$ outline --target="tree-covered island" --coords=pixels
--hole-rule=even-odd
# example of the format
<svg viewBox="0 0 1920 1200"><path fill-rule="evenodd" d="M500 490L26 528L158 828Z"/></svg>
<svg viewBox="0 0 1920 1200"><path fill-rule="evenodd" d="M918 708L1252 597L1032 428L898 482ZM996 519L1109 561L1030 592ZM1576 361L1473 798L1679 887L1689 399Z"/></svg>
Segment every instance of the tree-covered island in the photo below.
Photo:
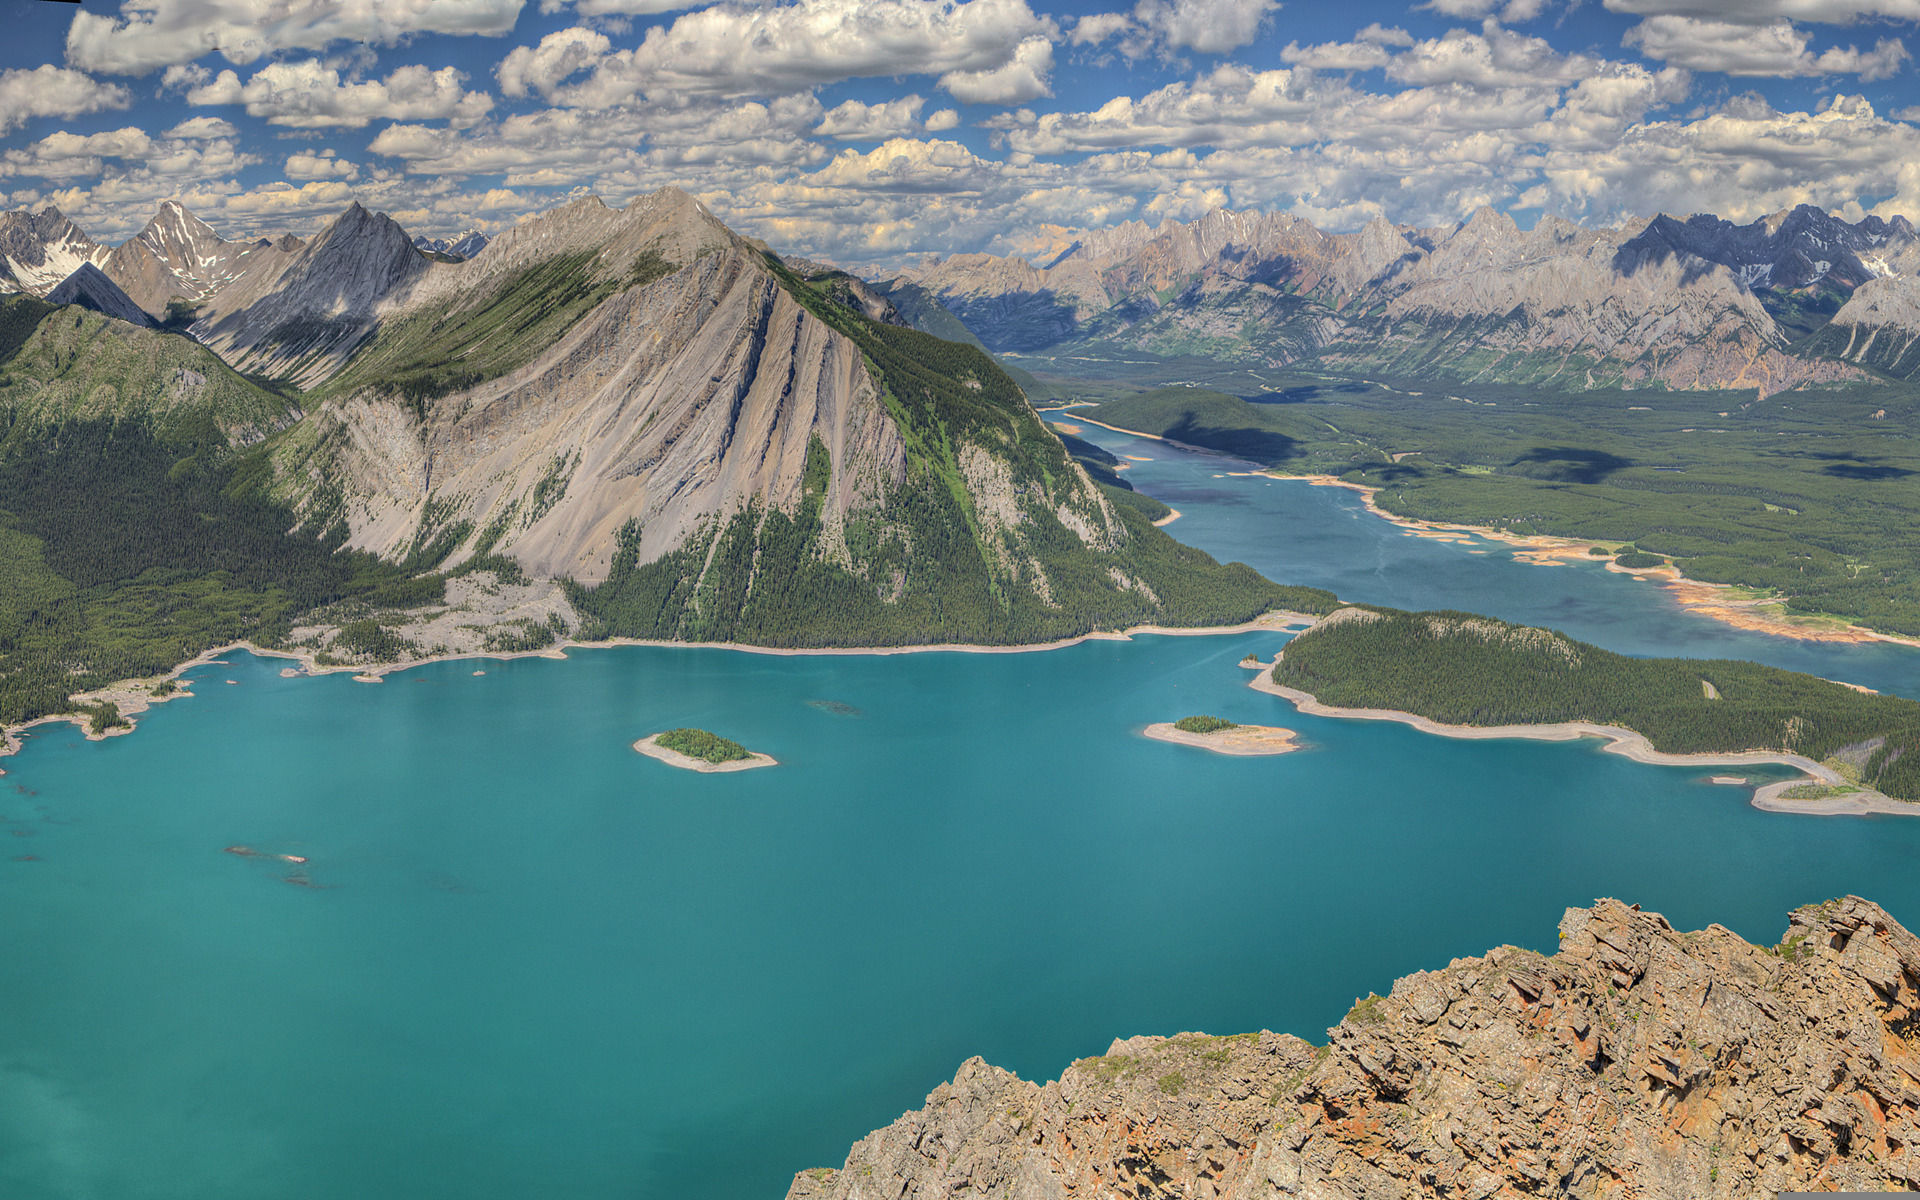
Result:
<svg viewBox="0 0 1920 1200"><path fill-rule="evenodd" d="M1629 658L1553 632L1454 611L1414 612L1349 606L1289 642L1270 673L1273 684L1310 695L1322 705L1404 713L1442 724L1483 727L1584 722L1628 729L1644 736L1654 751L1666 754L1784 753L1822 762L1843 776L1895 799L1920 802L1920 702L1877 694L1820 678L1744 661Z"/></svg>
<svg viewBox="0 0 1920 1200"><path fill-rule="evenodd" d="M635 750L674 766L706 772L742 770L777 764L771 756L750 751L737 742L702 729L684 727L670 730L644 738L634 743Z"/></svg>

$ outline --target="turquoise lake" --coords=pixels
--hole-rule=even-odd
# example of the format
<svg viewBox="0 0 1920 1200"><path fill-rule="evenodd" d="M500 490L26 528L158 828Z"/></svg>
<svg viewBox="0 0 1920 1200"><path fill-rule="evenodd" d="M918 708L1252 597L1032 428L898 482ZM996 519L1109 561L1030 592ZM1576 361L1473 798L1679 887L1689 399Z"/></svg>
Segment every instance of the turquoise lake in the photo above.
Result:
<svg viewBox="0 0 1920 1200"><path fill-rule="evenodd" d="M242 654L194 673L196 696L156 708L132 736L86 744L64 726L35 733L1 778L0 1193L12 1200L607 1200L638 1197L778 1200L795 1169L839 1163L851 1141L913 1107L973 1053L1039 1080L1129 1034L1276 1029L1320 1039L1358 995L1506 941L1552 951L1560 910L1606 894L1771 943L1794 905L1853 891L1920 919L1920 819L1815 819L1753 811L1745 789L1704 784L1705 770L1640 766L1584 743L1452 742L1392 724L1315 720L1245 686L1244 654L1270 656L1284 634L1095 641L1048 653L790 657L660 647L575 651L570 659L436 664L371 684L279 676L280 662ZM1657 589L1591 568L1537 568L1399 534L1340 490L1222 477L1223 461L1100 433L1102 444L1145 457L1131 477L1185 513L1169 532L1275 576L1392 604L1470 608L1548 624L1628 652L1742 655L1910 694L1920 693L1920 652L1889 646L1816 647L1722 629L1676 610ZM1278 758L1226 758L1137 736L1144 724L1200 711L1298 729L1312 749ZM630 750L634 738L680 723L712 728L782 761L775 769L707 777L674 770ZM233 844L306 858L311 887L290 885L291 863L221 852Z"/></svg>

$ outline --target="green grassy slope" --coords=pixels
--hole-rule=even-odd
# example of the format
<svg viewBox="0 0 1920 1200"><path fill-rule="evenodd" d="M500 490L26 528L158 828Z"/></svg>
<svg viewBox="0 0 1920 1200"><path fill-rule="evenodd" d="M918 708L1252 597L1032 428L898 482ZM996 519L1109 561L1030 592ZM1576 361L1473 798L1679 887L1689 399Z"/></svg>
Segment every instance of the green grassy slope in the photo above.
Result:
<svg viewBox="0 0 1920 1200"><path fill-rule="evenodd" d="M617 291L655 281L679 269L652 250L644 250L622 269L595 253L573 253L544 260L450 302L382 322L369 344L356 353L347 368L314 393L320 399L370 390L396 395L415 405L505 374L535 359L597 305Z"/></svg>

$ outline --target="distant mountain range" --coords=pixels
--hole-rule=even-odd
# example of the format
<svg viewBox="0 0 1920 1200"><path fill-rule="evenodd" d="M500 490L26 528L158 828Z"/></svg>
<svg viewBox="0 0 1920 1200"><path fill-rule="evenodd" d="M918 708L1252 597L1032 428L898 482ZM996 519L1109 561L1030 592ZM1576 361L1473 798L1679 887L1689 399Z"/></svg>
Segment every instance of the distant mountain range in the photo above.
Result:
<svg viewBox="0 0 1920 1200"><path fill-rule="evenodd" d="M1611 229L1585 229L1553 217L1524 232L1506 215L1485 207L1455 227L1417 228L1376 220L1355 234L1329 234L1294 216L1216 210L1193 222L1127 223L1087 237L1041 268L1017 258L962 253L910 268L885 287L913 284L935 298L995 352L1034 356L1191 356L1271 368L1292 367L1348 375L1532 384L1566 390L1607 386L1754 387L1766 393L1811 383L1912 377L1920 368L1920 237L1907 219L1846 221L1804 205L1742 226L1708 215L1640 219Z"/></svg>
<svg viewBox="0 0 1920 1200"><path fill-rule="evenodd" d="M412 244L421 251L449 255L463 260L472 258L488 245L490 239L480 231L469 229L449 239L434 239L416 235Z"/></svg>

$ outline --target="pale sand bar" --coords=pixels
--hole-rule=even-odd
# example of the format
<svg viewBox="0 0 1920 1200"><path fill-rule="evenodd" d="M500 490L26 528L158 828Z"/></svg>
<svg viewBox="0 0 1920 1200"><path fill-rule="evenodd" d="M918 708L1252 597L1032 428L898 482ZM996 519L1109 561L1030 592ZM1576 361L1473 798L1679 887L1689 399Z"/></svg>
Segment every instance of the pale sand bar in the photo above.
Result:
<svg viewBox="0 0 1920 1200"><path fill-rule="evenodd" d="M1290 701L1303 714L1345 719L1388 720L1407 724L1423 732L1457 739L1516 739L1563 741L1592 737L1609 739L1603 750L1651 765L1694 766L1742 766L1773 762L1793 766L1822 784L1843 785L1848 781L1827 766L1800 755L1766 751L1713 754L1674 755L1654 750L1645 736L1627 728L1580 722L1532 725L1475 726L1447 725L1405 711L1344 708L1325 705L1307 693L1272 682L1269 670L1261 670L1248 686ZM1781 799L1779 794L1805 781L1789 780L1757 788L1750 803L1763 810L1814 815L1853 815L1871 813L1920 816L1920 805L1897 800L1865 788L1854 794L1822 800L1802 801Z"/></svg>
<svg viewBox="0 0 1920 1200"><path fill-rule="evenodd" d="M1222 754L1247 756L1284 754L1301 748L1294 731L1279 727L1241 725L1204 734L1182 731L1172 723L1162 722L1148 725L1144 731L1146 737L1161 741L1193 746Z"/></svg>
<svg viewBox="0 0 1920 1200"><path fill-rule="evenodd" d="M634 750L675 767L706 773L725 773L778 765L777 760L766 754L752 753L749 758L721 763L714 763L687 755L660 745L657 740L662 734L654 734L633 743Z"/></svg>

